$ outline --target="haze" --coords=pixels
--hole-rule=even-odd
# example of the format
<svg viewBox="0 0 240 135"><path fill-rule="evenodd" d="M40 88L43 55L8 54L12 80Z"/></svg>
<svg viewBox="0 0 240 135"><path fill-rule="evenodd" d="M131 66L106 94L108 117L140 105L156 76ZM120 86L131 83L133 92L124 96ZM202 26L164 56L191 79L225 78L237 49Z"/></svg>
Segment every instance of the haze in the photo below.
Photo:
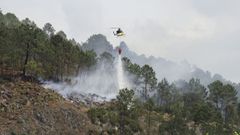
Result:
<svg viewBox="0 0 240 135"><path fill-rule="evenodd" d="M116 47L122 39L127 43L130 49L140 54L144 54L148 56L152 55L158 57L163 57L175 61L181 61L186 60L190 63L195 65L205 70L209 70L213 73L219 73L228 79L236 82L240 82L240 41L239 37L240 33L240 0L234 0L167 0L90 0L40 0L26 0L22 1L16 0L0 0L0 8L4 13L9 12L15 13L20 19L29 18L34 21L41 28L46 22L50 22L54 26L56 30L63 30L70 38L74 38L79 42L85 42L87 38L93 34L101 33L105 35L112 44ZM120 39L113 37L110 27L121 27L126 34L124 38Z"/></svg>

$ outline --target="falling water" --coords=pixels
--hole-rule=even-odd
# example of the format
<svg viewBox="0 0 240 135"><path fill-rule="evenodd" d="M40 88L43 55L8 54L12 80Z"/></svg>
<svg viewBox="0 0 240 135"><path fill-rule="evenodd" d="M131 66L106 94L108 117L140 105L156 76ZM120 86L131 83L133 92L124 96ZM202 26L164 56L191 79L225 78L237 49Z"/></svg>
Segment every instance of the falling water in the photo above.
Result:
<svg viewBox="0 0 240 135"><path fill-rule="evenodd" d="M117 69L117 76L119 89L122 89L126 87L124 81L123 64L122 66L122 64L121 55L118 56Z"/></svg>
<svg viewBox="0 0 240 135"><path fill-rule="evenodd" d="M87 97L90 94L95 94L100 96L101 97L105 97L107 101L108 100L116 98L116 94L117 95L119 90L125 88L129 86L124 75L122 59L121 61L121 55L119 55L114 63L115 65L115 69L109 69L106 64L102 63L97 64L97 69L94 71L86 71L81 73L77 76L71 78L71 82L69 83L64 82L62 83L46 82L45 86L44 87L53 89L57 91L65 97L70 94L73 93L80 94Z"/></svg>

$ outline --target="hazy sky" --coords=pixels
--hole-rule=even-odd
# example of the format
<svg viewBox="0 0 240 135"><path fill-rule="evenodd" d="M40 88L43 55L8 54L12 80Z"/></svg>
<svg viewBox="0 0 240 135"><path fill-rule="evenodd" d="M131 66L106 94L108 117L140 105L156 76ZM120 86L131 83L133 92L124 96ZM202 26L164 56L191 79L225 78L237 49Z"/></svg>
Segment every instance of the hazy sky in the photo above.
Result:
<svg viewBox="0 0 240 135"><path fill-rule="evenodd" d="M89 36L95 33L101 33L107 36L108 39L115 47L122 39L128 44L129 48L140 54L150 55L162 57L170 60L177 61L187 60L190 63L196 65L202 69L211 71L213 73L220 73L226 78L236 82L240 82L240 0L40 0L0 0L0 7L4 13L9 12L13 12L21 19L28 17L33 20L41 27L47 22L52 23L56 30L63 30L70 38L74 38L80 42L86 41ZM119 26L125 31L126 35L124 38L120 39L113 37L110 27Z"/></svg>

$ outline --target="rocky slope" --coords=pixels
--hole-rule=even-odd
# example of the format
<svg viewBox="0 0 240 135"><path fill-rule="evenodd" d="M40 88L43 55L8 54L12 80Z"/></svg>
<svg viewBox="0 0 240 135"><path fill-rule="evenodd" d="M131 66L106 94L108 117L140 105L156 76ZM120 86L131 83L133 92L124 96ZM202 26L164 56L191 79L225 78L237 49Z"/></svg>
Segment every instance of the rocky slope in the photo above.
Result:
<svg viewBox="0 0 240 135"><path fill-rule="evenodd" d="M37 84L21 81L16 82L8 82L0 84L0 134L6 135L31 134L53 134L57 135L64 134L73 135L80 134L91 134L98 129L91 124L91 122L87 116L87 112L88 108L82 104L76 104L64 99L60 95L49 89L45 89Z"/></svg>

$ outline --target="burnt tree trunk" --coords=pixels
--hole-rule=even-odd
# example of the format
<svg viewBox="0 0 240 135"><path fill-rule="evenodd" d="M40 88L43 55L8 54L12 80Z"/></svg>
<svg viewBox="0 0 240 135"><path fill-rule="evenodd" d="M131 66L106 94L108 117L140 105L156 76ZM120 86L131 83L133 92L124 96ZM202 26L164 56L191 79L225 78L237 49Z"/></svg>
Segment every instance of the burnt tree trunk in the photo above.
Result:
<svg viewBox="0 0 240 135"><path fill-rule="evenodd" d="M29 42L27 45L25 57L23 69L23 71L22 75L25 76L26 76L26 67L28 63L29 55L30 47Z"/></svg>
<svg viewBox="0 0 240 135"><path fill-rule="evenodd" d="M120 135L125 135L124 132L125 128L124 127L124 113L122 112L120 112Z"/></svg>

